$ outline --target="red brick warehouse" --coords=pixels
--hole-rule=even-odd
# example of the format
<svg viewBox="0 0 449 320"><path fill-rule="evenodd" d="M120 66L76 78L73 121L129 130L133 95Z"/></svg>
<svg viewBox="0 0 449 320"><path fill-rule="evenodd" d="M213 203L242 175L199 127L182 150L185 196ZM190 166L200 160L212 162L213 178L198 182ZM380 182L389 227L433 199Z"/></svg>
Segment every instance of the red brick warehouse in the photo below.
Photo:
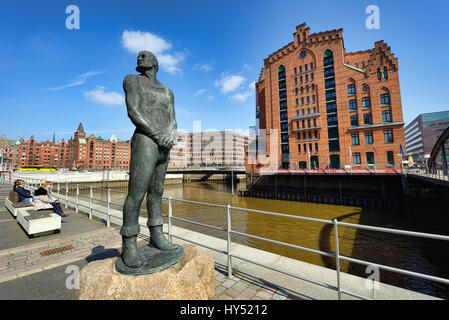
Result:
<svg viewBox="0 0 449 320"><path fill-rule="evenodd" d="M398 60L384 41L377 41L373 49L349 53L345 50L342 29L310 34L310 28L304 23L296 27L293 41L266 58L256 86L256 129L266 129L266 150L270 150L270 141L274 142L278 141L278 168L286 169L307 168L401 168L400 143L405 150L404 127L398 72ZM256 168L266 168L273 165L264 159Z"/></svg>

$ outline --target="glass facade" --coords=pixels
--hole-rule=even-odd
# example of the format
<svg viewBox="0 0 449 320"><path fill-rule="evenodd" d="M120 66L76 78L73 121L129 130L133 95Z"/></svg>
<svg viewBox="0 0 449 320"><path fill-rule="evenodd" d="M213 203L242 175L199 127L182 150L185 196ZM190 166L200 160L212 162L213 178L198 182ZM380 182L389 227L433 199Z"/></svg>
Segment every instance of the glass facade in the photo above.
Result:
<svg viewBox="0 0 449 320"><path fill-rule="evenodd" d="M431 113L423 114L422 117L422 121L425 122L434 121L438 120L449 119L449 111L445 111L443 112Z"/></svg>

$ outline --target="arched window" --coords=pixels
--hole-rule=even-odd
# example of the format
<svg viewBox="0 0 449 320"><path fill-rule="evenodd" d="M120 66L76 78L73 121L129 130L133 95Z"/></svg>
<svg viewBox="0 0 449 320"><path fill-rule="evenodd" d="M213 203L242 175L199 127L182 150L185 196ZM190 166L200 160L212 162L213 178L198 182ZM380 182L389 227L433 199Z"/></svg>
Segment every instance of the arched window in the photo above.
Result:
<svg viewBox="0 0 449 320"><path fill-rule="evenodd" d="M390 92L389 91L386 87L382 87L379 93L380 93L380 98L381 106L389 106L391 102L390 96Z"/></svg>
<svg viewBox="0 0 449 320"><path fill-rule="evenodd" d="M325 67L331 65L333 65L334 61L333 59L333 55L332 51L328 50L326 50L323 56L323 63Z"/></svg>
<svg viewBox="0 0 449 320"><path fill-rule="evenodd" d="M279 80L282 80L286 78L285 69L286 68L282 65L281 65L278 70L278 76Z"/></svg>
<svg viewBox="0 0 449 320"><path fill-rule="evenodd" d="M352 95L356 94L356 88L354 83L350 83L348 86L348 95Z"/></svg>
<svg viewBox="0 0 449 320"><path fill-rule="evenodd" d="M384 71L383 69L384 75L384 79L387 80L388 80L388 74L387 67L384 67Z"/></svg>

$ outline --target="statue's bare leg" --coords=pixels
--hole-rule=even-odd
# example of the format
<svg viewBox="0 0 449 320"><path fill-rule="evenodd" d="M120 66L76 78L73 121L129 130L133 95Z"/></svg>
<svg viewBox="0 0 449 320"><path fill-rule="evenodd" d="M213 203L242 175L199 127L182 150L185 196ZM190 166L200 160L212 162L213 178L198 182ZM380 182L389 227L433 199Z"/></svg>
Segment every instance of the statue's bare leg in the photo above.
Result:
<svg viewBox="0 0 449 320"><path fill-rule="evenodd" d="M141 255L137 252L137 239L140 229L138 220L142 201L150 184L154 169L158 160L157 154L158 146L153 140L144 135L139 133L135 133L131 142L131 152L130 171L128 195L125 201L123 212L123 224L120 232L123 242L121 255L124 262L128 267L135 268L142 266L145 262Z"/></svg>
<svg viewBox="0 0 449 320"><path fill-rule="evenodd" d="M147 195L147 205L149 216L147 223L150 231L150 244L161 250L165 251L174 250L178 248L177 246L169 242L165 237L163 233L163 222L161 214L162 197L164 188L164 184L166 172L169 160L169 156L167 151L161 152L160 161L156 166L153 173Z"/></svg>

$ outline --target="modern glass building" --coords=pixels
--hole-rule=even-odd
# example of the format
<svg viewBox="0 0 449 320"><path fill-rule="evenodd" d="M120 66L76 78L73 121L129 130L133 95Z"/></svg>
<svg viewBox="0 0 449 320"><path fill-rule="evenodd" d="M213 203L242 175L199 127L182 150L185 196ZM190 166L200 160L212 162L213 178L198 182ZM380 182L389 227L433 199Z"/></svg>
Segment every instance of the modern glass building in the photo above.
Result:
<svg viewBox="0 0 449 320"><path fill-rule="evenodd" d="M443 111L441 112L437 112L421 114L418 116L405 127L405 136L407 153L407 157L412 156L414 162L420 164L425 164L427 160L427 156L431 153L436 142L440 136L449 126L449 111ZM446 143L445 148L448 162L449 160L449 143ZM442 162L441 153L436 161Z"/></svg>

